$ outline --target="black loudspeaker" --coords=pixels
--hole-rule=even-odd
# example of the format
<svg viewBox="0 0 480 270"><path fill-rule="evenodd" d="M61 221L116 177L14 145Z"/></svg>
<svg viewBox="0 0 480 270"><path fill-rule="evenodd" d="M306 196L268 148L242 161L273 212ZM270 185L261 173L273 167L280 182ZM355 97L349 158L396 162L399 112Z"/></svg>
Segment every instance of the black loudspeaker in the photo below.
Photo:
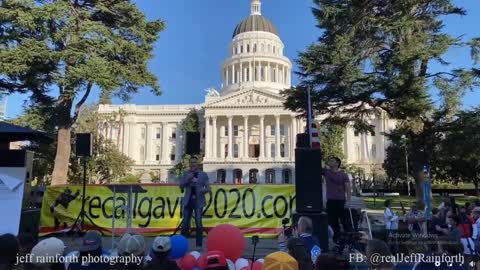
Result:
<svg viewBox="0 0 480 270"><path fill-rule="evenodd" d="M76 155L79 157L91 157L92 155L92 134L90 133L78 133L80 134L76 134Z"/></svg>
<svg viewBox="0 0 480 270"><path fill-rule="evenodd" d="M308 148L310 147L309 143L309 139L308 134L304 133L300 133L302 134L297 134L297 137L296 148Z"/></svg>
<svg viewBox="0 0 480 270"><path fill-rule="evenodd" d="M199 155L200 153L200 133L198 132L187 132L186 135L186 154L191 155Z"/></svg>
<svg viewBox="0 0 480 270"><path fill-rule="evenodd" d="M299 217L304 216L308 217L312 220L313 228L313 233L312 235L316 237L320 245L321 251L328 250L328 243L329 245L328 236L328 217L326 213L314 212L310 212L306 213L294 213L293 218L294 224L297 224Z"/></svg>
<svg viewBox="0 0 480 270"><path fill-rule="evenodd" d="M41 209L39 208L33 208L35 209L30 209L22 210L19 229L19 235L26 234L32 235L35 239L38 239L40 221Z"/></svg>
<svg viewBox="0 0 480 270"><path fill-rule="evenodd" d="M320 149L302 148L297 148L295 154L295 164L296 206L297 212L319 212L323 210L322 178L322 155Z"/></svg>

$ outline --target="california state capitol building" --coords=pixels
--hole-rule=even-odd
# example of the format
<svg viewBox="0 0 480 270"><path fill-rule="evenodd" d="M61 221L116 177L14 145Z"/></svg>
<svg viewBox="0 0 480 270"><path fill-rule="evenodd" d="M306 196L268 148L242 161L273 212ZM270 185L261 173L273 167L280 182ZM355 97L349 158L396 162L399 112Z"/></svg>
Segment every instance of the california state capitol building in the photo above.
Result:
<svg viewBox="0 0 480 270"><path fill-rule="evenodd" d="M251 0L251 13L235 27L232 40L228 47L228 56L221 66L222 85L220 90L208 89L203 103L192 105L99 105L99 113L107 115L121 110L124 114L122 124L102 131L104 136L115 142L121 151L135 162L131 173L141 176L142 182L149 182L149 175L154 174L163 182L175 182L177 177L175 173L174 166L181 161L185 146L185 135L182 131L182 122L193 108L199 111L201 148L204 153L203 169L209 176L211 183L230 183L290 184L295 182L295 154L296 134L305 132L306 121L293 112L284 109L284 98L280 95L281 91L291 87L292 63L283 53L285 47L276 28L266 17L261 14L261 0ZM352 127L346 126L344 136L344 153L346 162L363 168L367 171L373 166L381 167L386 155L388 140L384 134L395 127L395 120L389 118L384 114L370 117L369 121L376 131L371 133L356 133ZM321 115L317 115L317 120L321 119Z"/></svg>

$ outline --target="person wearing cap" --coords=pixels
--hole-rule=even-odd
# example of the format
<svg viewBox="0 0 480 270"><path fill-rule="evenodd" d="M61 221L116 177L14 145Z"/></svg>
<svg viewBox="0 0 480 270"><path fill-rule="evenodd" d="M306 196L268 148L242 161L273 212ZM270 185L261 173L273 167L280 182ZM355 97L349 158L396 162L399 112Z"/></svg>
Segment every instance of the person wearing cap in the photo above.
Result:
<svg viewBox="0 0 480 270"><path fill-rule="evenodd" d="M65 265L59 261L56 261L59 256L63 256L66 247L65 246L62 240L54 237L50 237L39 242L32 248L31 253L32 263L35 270L65 270Z"/></svg>
<svg viewBox="0 0 480 270"><path fill-rule="evenodd" d="M182 235L188 237L189 235L192 213L193 211L195 215L196 237L196 245L197 249L201 249L203 241L203 226L202 221L203 209L206 203L204 194L210 191L209 180L208 175L199 168L198 160L195 156L190 159L190 169L183 175L179 185L181 189L185 191L184 197L182 202L183 214L183 218L181 231Z"/></svg>
<svg viewBox="0 0 480 270"><path fill-rule="evenodd" d="M200 269L209 270L227 270L229 269L227 261L225 256L223 252L219 251L211 251L206 254L206 255L201 257L199 260L199 265Z"/></svg>
<svg viewBox="0 0 480 270"><path fill-rule="evenodd" d="M116 269L125 269L129 270L134 269L138 269L139 266L141 266L143 258L145 254L146 244L145 239L142 235L129 233L125 233L122 237L119 243L118 250L118 255L121 256L131 257L134 256L137 260L130 263L126 265L123 263L118 264L113 267Z"/></svg>
<svg viewBox="0 0 480 270"><path fill-rule="evenodd" d="M142 269L147 270L180 270L176 262L169 259L169 256L171 248L171 243L169 237L156 237L153 242L150 256L151 254L152 260Z"/></svg>
<svg viewBox="0 0 480 270"><path fill-rule="evenodd" d="M89 257L93 258L97 257L98 258L103 257L102 242L101 234L95 231L87 232L83 238L82 243L80 250L78 262L72 263L68 265L68 270L79 270L84 269L93 270L97 270L111 269L111 265L104 260L98 263L94 262L93 263L88 260Z"/></svg>
<svg viewBox="0 0 480 270"><path fill-rule="evenodd" d="M262 269L263 270L299 270L298 263L294 258L287 253L283 252L275 252L271 254L270 254L264 258L264 263Z"/></svg>

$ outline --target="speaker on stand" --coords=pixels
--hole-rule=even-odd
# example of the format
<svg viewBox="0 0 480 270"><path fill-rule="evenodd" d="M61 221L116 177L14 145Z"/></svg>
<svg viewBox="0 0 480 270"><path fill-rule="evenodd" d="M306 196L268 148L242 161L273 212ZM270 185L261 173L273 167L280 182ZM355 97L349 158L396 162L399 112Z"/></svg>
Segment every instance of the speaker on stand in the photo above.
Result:
<svg viewBox="0 0 480 270"><path fill-rule="evenodd" d="M313 149L309 147L308 134L299 134L297 137L297 147L295 151L295 164L296 208L296 212L293 217L294 222L302 216L309 217L314 223L313 234L319 241L322 250L328 250L328 218L323 205L323 181L322 154L320 149Z"/></svg>

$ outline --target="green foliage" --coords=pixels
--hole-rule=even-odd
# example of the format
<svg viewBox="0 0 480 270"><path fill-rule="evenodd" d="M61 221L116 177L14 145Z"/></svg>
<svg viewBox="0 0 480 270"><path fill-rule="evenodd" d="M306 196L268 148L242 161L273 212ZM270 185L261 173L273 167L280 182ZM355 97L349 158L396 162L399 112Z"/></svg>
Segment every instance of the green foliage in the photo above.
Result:
<svg viewBox="0 0 480 270"><path fill-rule="evenodd" d="M188 132L199 132L200 130L200 126L199 121L198 112L196 109L192 109L185 118L182 123L182 129L185 133ZM180 178L188 168L191 156L184 153L183 153L181 161L174 166L175 175ZM200 162L203 158L203 154L196 157L198 158ZM185 147L182 149L186 149Z"/></svg>
<svg viewBox="0 0 480 270"><path fill-rule="evenodd" d="M341 126L332 124L326 124L319 127L319 137L322 151L323 163L326 164L329 158L333 156L337 156L339 158L343 160L344 158L343 144L344 140L344 132L345 128Z"/></svg>
<svg viewBox="0 0 480 270"><path fill-rule="evenodd" d="M430 160L435 146L432 142L437 141L436 122L450 120L460 105L460 99L467 90L479 85L480 71L474 68L454 68L442 58L451 47L471 47L473 60L478 60L479 44L478 38L470 41L451 36L443 31L445 18L456 15L463 15L467 12L454 4L452 0L432 1L422 0L400 1L373 1L351 0L344 1L314 0L313 13L317 20L321 35L317 42L301 53L298 61L299 67L300 85L282 92L286 98L285 107L294 111L303 111L306 103L306 89L311 88L313 106L316 112L327 117L326 121L343 125L351 125L358 131L372 131L368 120L372 115L386 113L388 117L399 120L400 129L404 129L410 144L411 168L418 181L417 173ZM436 107L431 96L434 89L439 90L442 98L440 107ZM443 64L442 72L432 73L430 67L433 62ZM399 157L402 150L391 150L392 160ZM420 203L423 195L417 181L417 197ZM388 171L395 164L389 163L387 167Z"/></svg>
<svg viewBox="0 0 480 270"><path fill-rule="evenodd" d="M200 126L199 121L198 112L196 109L192 109L182 123L182 130L185 132L199 132L200 130Z"/></svg>
<svg viewBox="0 0 480 270"><path fill-rule="evenodd" d="M119 183L140 183L140 178L138 176L130 174L127 175L119 180Z"/></svg>
<svg viewBox="0 0 480 270"><path fill-rule="evenodd" d="M144 15L132 1L104 0L90 1L65 1L5 0L0 2L0 60L0 90L9 93L29 93L34 104L52 106L55 113L51 120L58 129L58 144L55 161L54 176L56 184L62 184L67 179L68 163L70 148L65 142L69 140L70 129L76 121L81 108L89 96L94 87L100 89L102 102L107 102L114 95L126 101L142 87L149 87L156 95L161 93L155 76L148 70L147 63L152 58L153 46L165 25L161 20L147 21ZM56 90L57 95L52 95L52 89Z"/></svg>

